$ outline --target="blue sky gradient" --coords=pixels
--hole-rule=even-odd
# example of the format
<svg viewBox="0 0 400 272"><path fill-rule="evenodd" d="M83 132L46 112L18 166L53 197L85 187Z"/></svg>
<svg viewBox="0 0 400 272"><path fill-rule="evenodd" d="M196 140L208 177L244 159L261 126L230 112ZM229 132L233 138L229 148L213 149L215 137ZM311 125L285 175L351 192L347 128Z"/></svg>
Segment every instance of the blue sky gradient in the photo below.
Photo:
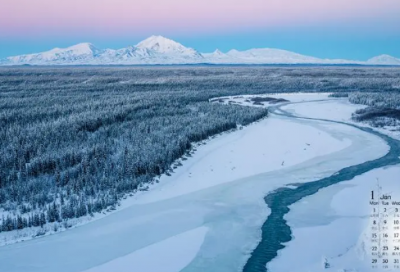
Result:
<svg viewBox="0 0 400 272"><path fill-rule="evenodd" d="M207 20L210 16L208 6L204 4L205 13L188 22L186 17L180 18L178 11L171 15L159 10L159 16L164 16L163 22L159 17L159 22L153 20L145 14L139 23L130 20L136 18L128 13L127 18L113 21L115 25L106 23L99 24L93 19L88 21L86 12L82 18L73 14L64 18L65 22L58 25L52 21L56 16L51 13L44 13L40 20L35 17L22 19L17 2L29 0L5 0L14 10L15 14L7 13L7 3L0 13L0 59L15 55L34 53L50 50L55 47L66 47L83 42L90 42L99 48L109 48L116 49L135 44L152 35L162 35L202 52L211 52L217 49L226 52L232 49L243 50L254 48L277 48L320 58L361 60L362 61L378 55L385 54L400 58L400 0L363 0L337 0L337 6L328 7L328 0L302 0L310 6L305 7L299 2L292 0L249 0L263 8L270 8L271 21L264 21L269 17L255 8L239 18L244 22L239 23L233 20L243 12L243 7L238 5L229 17L224 18L224 14L218 13L217 7L222 10L225 6L218 2L227 0L216 0L221 6L214 6L215 10L213 19ZM280 1L298 6L289 10ZM179 10L184 0L173 0ZM253 13L259 17L245 25ZM128 6L135 4L126 0L118 0ZM68 2L63 2L67 9L71 5L71 13L75 8ZM40 6L30 4L26 12L35 7L39 10ZM37 0L45 4L54 3L49 0ZM105 7L103 17L109 14L109 10ZM116 8L114 16L118 16L120 10ZM110 0L109 8L115 7ZM102 17L98 16L99 22L103 22ZM312 13L313 5L318 5ZM328 8L336 8L332 12ZM140 12L135 6L134 11ZM88 5L88 12L92 10ZM81 22L88 22L82 26Z"/></svg>

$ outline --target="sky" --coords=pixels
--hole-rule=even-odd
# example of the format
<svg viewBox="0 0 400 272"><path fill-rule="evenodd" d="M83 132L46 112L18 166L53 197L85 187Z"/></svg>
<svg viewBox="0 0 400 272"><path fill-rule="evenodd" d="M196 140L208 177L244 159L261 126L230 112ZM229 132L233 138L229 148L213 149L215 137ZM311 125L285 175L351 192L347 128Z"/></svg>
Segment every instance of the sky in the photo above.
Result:
<svg viewBox="0 0 400 272"><path fill-rule="evenodd" d="M0 58L15 55L45 51L57 47L65 47L82 42L90 42L100 48L120 48L135 44L152 35L162 35L203 52L211 52L218 48L224 52L234 48L240 50L255 48L278 48L322 58L339 58L364 60L380 54L387 54L400 58L400 0L200 0L34 0L1 0L0 19Z"/></svg>

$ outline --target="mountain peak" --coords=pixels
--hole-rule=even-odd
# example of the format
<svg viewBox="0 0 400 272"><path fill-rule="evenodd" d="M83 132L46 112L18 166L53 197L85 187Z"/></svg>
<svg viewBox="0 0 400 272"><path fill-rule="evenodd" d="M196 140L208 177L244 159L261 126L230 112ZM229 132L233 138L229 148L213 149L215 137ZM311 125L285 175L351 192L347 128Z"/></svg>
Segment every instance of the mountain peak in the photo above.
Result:
<svg viewBox="0 0 400 272"><path fill-rule="evenodd" d="M395 58L393 56L386 54L382 54L374 57L372 58Z"/></svg>
<svg viewBox="0 0 400 272"><path fill-rule="evenodd" d="M186 48L182 45L170 39L166 38L162 36L156 36L154 35L150 37L137 44L136 47L143 49L151 49L160 52L165 53L173 51L185 49Z"/></svg>
<svg viewBox="0 0 400 272"><path fill-rule="evenodd" d="M229 50L227 54L236 54L241 52L235 49L231 49L230 52Z"/></svg>
<svg viewBox="0 0 400 272"><path fill-rule="evenodd" d="M46 52L43 52L43 54L51 55L56 54L65 54L82 55L93 55L99 52L100 50L96 48L93 44L89 43L81 43L65 48L54 48Z"/></svg>
<svg viewBox="0 0 400 272"><path fill-rule="evenodd" d="M99 51L93 44L89 43L81 43L74 45L64 49L59 49L61 52L61 50L66 51L73 51L74 53L78 55L93 54Z"/></svg>
<svg viewBox="0 0 400 272"><path fill-rule="evenodd" d="M212 53L215 55L220 56L225 54L218 49L217 49Z"/></svg>
<svg viewBox="0 0 400 272"><path fill-rule="evenodd" d="M194 54L199 55L199 53L195 50L191 48L188 48L179 43L172 40L159 35L154 35L150 37L137 44L136 47L142 49L148 49L153 50L159 53L173 53L188 54L192 55Z"/></svg>
<svg viewBox="0 0 400 272"><path fill-rule="evenodd" d="M400 65L400 59L398 59L392 56L385 54L384 54L372 58L367 61L368 64L385 65Z"/></svg>

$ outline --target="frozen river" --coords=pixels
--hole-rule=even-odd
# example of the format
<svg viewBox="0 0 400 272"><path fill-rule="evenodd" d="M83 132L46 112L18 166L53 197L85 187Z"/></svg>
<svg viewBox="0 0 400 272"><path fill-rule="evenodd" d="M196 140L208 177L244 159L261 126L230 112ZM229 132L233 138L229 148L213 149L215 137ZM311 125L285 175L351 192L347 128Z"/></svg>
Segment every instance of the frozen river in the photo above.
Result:
<svg viewBox="0 0 400 272"><path fill-rule="evenodd" d="M293 188L280 188L265 197L265 202L271 210L270 215L262 227L262 239L252 254L245 266L243 271L247 272L258 271L266 271L266 265L278 255L278 251L284 248L284 243L288 243L292 238L292 232L286 220L285 215L290 211L289 207L303 198L317 193L320 189L345 181L351 180L356 177L372 170L387 166L399 164L400 145L399 141L368 128L360 127L342 122L323 119L304 117L300 118L304 120L311 120L329 122L337 124L344 124L379 137L387 143L390 149L386 155L379 158L344 168L330 176L311 182L302 184L298 184ZM293 118L297 118L294 115L281 109L281 107L275 107L270 109L277 114ZM315 101L314 104L320 101Z"/></svg>

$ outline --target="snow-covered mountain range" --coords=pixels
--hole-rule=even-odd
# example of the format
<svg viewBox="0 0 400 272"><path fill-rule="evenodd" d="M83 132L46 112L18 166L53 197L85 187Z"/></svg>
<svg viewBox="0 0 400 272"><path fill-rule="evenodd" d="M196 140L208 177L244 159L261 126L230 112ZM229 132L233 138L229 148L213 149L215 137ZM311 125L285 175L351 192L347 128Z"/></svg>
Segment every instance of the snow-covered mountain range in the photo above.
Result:
<svg viewBox="0 0 400 272"><path fill-rule="evenodd" d="M66 48L55 48L46 52L9 57L0 61L0 65L22 65L26 64L35 65L132 65L155 64L200 64L204 63L215 64L353 64L376 65L400 65L400 60L391 56L385 55L378 56L366 61L360 61L336 59L323 59L307 56L284 50L265 48L242 51L232 50L226 53L217 50L212 53L201 53L194 49L186 47L179 43L167 38L160 36L152 36L134 46L130 46L120 49L102 49L96 48L92 43L82 43Z"/></svg>

